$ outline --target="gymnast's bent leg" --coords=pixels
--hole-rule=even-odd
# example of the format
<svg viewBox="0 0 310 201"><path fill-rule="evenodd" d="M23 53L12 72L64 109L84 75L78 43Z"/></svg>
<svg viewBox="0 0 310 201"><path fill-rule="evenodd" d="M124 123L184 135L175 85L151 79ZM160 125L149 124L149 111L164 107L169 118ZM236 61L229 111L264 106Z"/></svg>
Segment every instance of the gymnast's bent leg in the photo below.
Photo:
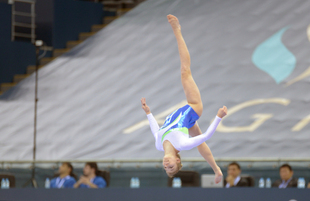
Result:
<svg viewBox="0 0 310 201"><path fill-rule="evenodd" d="M206 143L204 141L203 143L198 146L197 145L198 150L202 157L206 160L213 170L215 174L215 183L219 183L222 179L223 175L221 170L217 165L215 161L212 153L210 149ZM199 126L197 121L193 127L189 129L189 134L192 138L193 137L203 134L202 133Z"/></svg>

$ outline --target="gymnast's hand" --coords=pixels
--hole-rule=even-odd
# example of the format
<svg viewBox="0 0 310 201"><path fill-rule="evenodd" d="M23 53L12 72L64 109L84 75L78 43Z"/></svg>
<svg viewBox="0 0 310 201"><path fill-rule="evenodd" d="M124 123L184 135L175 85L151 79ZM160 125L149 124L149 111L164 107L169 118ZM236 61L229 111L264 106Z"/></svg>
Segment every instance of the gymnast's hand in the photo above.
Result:
<svg viewBox="0 0 310 201"><path fill-rule="evenodd" d="M146 101L146 99L145 98L141 98L142 109L144 110L147 115L151 113L149 106L147 106Z"/></svg>
<svg viewBox="0 0 310 201"><path fill-rule="evenodd" d="M224 106L218 110L217 116L221 118L222 118L227 115L227 108L228 107Z"/></svg>

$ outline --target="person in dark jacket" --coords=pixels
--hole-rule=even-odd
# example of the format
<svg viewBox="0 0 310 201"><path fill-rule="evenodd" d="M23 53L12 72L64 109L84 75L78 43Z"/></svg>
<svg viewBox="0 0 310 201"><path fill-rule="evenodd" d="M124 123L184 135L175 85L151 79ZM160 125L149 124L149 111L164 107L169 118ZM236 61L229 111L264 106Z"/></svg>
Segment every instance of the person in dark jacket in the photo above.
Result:
<svg viewBox="0 0 310 201"><path fill-rule="evenodd" d="M293 178L293 173L294 173L291 166L288 164L283 164L280 168L279 170L280 176L281 179L274 182L272 186L272 187L285 188L293 187L297 187L297 179L295 178Z"/></svg>
<svg viewBox="0 0 310 201"><path fill-rule="evenodd" d="M224 187L228 188L233 187L245 187L249 186L247 179L243 178L240 176L241 172L241 168L239 164L235 162L231 162L228 167L227 174L228 174L224 182Z"/></svg>

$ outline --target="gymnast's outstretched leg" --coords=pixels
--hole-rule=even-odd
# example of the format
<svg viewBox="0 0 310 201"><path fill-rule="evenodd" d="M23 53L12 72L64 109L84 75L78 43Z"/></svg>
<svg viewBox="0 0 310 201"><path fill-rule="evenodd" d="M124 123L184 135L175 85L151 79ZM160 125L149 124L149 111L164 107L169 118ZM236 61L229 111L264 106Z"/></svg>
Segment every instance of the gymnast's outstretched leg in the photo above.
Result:
<svg viewBox="0 0 310 201"><path fill-rule="evenodd" d="M168 20L169 24L170 23L177 41L178 47L181 63L181 79L183 87L187 100L188 103L200 117L202 113L203 109L203 105L201 99L200 93L198 88L192 76L190 67L191 63L190 59L190 55L185 42L182 35L181 31L181 27L178 20L175 16L171 15L167 15Z"/></svg>
<svg viewBox="0 0 310 201"><path fill-rule="evenodd" d="M213 170L215 174L215 183L219 183L222 179L223 175L221 170L217 165L215 161L212 153L210 149L206 143L204 141L201 145L197 146L198 150L201 155L206 160ZM199 126L197 122L196 122L194 126L189 129L189 134L192 138L193 137L203 134L202 133Z"/></svg>

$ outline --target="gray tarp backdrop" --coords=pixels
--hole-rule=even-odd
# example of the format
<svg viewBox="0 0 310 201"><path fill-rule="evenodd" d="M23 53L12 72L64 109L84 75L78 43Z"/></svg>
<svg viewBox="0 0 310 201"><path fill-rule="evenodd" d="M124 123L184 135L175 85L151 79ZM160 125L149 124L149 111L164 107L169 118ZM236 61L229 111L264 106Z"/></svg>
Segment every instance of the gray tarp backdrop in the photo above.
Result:
<svg viewBox="0 0 310 201"><path fill-rule="evenodd" d="M185 98L180 80L180 64L176 40L165 16L170 13L176 15L180 20L183 34L191 55L192 73L201 92L204 108L204 113L198 122L204 132L219 108L225 105L229 108L229 114L222 122L214 136L207 142L216 157L309 157L310 140L310 71L310 28L309 1L270 0L190 1L150 0L143 3L68 53L57 59L39 71L39 89L37 155L37 160L86 159L161 158L163 154L155 149L154 140L147 123L145 114L140 106L140 98L145 97L155 117L162 123L166 115L184 104ZM31 160L33 141L34 74L0 97L0 160ZM182 157L200 157L197 149L181 152Z"/></svg>

